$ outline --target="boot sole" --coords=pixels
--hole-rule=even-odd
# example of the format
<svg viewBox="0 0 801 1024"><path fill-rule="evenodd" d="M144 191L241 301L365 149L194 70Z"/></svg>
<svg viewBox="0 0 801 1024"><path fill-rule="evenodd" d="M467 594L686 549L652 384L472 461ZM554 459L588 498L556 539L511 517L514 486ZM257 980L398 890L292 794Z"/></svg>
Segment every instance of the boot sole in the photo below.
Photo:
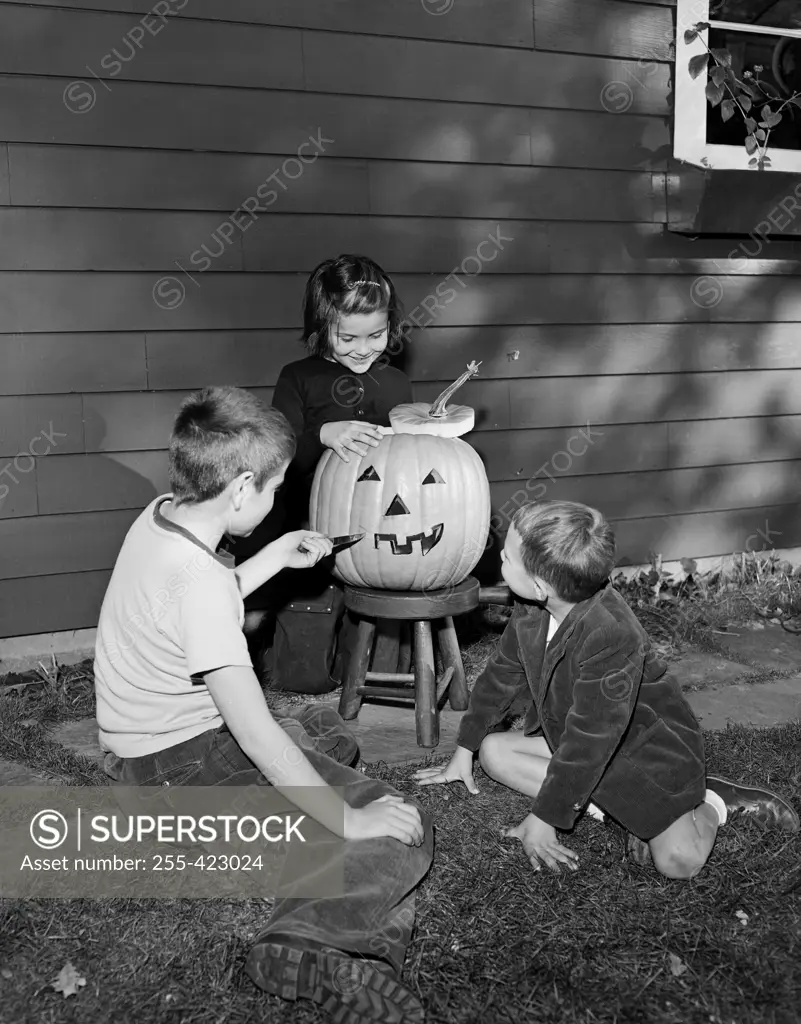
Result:
<svg viewBox="0 0 801 1024"><path fill-rule="evenodd" d="M717 783L728 788L733 788L738 792L744 794L747 799L752 799L755 804L762 802L766 794L774 801L781 812L769 811L767 815L754 810L736 808L730 813L735 813L739 810L766 826L774 825L793 833L801 831L801 821L795 809L782 797L769 790L734 783L720 777L708 776L707 782Z"/></svg>
<svg viewBox="0 0 801 1024"><path fill-rule="evenodd" d="M377 969L367 962L275 943L266 943L255 946L247 959L246 972L260 989L287 1000L308 999L316 1003L330 1015L335 1024L422 1024L424 1017L423 1007L417 998L389 974Z"/></svg>

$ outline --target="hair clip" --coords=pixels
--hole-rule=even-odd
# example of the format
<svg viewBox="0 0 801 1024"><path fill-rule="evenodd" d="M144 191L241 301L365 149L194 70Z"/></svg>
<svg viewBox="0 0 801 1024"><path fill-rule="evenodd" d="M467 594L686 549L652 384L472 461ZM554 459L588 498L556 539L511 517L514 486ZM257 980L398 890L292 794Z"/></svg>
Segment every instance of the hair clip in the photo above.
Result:
<svg viewBox="0 0 801 1024"><path fill-rule="evenodd" d="M380 282L371 281L365 280L359 280L353 283L353 287L364 286L372 286L382 288Z"/></svg>

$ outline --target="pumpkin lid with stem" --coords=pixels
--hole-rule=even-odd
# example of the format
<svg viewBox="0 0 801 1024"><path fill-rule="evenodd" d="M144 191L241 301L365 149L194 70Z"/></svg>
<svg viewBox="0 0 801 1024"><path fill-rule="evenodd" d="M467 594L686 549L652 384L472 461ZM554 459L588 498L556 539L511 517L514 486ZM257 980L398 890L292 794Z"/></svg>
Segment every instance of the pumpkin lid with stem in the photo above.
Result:
<svg viewBox="0 0 801 1024"><path fill-rule="evenodd" d="M401 404L393 408L388 415L394 433L427 434L445 437L458 437L472 430L475 424L475 412L473 408L461 405L447 406L447 402L463 384L477 373L481 363L472 361L463 374L437 397L433 404L422 402Z"/></svg>

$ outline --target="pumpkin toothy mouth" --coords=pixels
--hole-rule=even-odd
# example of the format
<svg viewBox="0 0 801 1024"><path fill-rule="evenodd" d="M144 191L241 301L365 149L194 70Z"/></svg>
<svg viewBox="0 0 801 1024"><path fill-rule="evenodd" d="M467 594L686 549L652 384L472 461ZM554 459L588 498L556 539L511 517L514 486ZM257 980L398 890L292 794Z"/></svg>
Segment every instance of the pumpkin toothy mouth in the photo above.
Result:
<svg viewBox="0 0 801 1024"><path fill-rule="evenodd" d="M375 534L375 546L378 550L382 542L389 543L393 555L409 554L413 553L413 545L414 541L420 541L421 552L424 556L436 546L443 534L444 524L440 523L434 526L429 533L419 533L412 535L408 535L402 544L395 533Z"/></svg>

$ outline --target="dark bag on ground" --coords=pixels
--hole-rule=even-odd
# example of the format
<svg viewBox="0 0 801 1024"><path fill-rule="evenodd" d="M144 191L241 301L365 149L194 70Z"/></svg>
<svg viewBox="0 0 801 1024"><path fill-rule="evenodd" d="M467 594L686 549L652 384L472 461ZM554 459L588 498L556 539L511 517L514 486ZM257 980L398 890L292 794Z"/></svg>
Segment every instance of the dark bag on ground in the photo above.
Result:
<svg viewBox="0 0 801 1024"><path fill-rule="evenodd" d="M312 570L296 570L314 577L307 582L323 582L323 588L311 586L295 590L290 599L277 610L271 655L267 660L270 673L270 688L313 695L330 692L340 684L339 672L334 672L338 634L344 611L344 596L341 586L326 573L323 579Z"/></svg>

